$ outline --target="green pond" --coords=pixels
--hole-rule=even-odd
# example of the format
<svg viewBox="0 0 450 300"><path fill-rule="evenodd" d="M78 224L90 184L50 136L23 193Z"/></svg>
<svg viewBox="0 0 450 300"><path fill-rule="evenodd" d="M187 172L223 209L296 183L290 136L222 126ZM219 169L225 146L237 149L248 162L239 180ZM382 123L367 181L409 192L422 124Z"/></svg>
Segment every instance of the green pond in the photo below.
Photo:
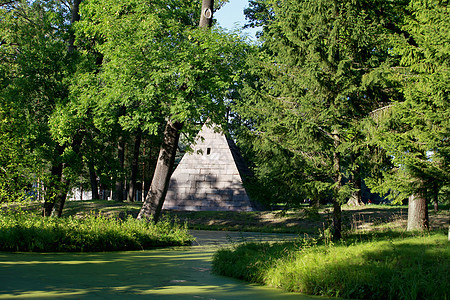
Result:
<svg viewBox="0 0 450 300"><path fill-rule="evenodd" d="M64 298L71 299L112 298L181 299L316 299L318 298L298 294L286 293L280 290L261 286L221 276L211 274L211 262L214 252L224 244L245 241L279 240L294 237L286 235L277 235L196 231L192 234L198 238L194 246L142 251L91 253L18 253L0 252L0 299L35 299Z"/></svg>

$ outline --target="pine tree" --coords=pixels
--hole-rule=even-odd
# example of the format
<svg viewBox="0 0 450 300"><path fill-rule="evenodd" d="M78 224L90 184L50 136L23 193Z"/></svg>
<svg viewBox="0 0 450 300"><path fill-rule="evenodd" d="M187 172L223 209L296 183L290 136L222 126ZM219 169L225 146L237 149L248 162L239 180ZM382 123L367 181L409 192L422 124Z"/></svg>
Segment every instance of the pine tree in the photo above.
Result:
<svg viewBox="0 0 450 300"><path fill-rule="evenodd" d="M382 70L390 65L389 46L387 37L391 31L384 25L393 23L392 5L385 1L285 1L257 1L272 5L265 11L273 15L264 21L266 25L263 36L263 53L249 64L258 80L249 83L242 99L248 99L240 104L239 113L251 122L252 130L258 137L291 153L300 168L295 170L302 179L297 182L303 191L313 190L322 195L331 195L334 207L332 228L335 239L341 238L341 204L346 202L354 189L351 183L344 180L353 170L351 156L357 154L362 137L361 121L370 116L370 112L382 106L388 101L391 92L383 76ZM285 178L292 177L286 173Z"/></svg>
<svg viewBox="0 0 450 300"><path fill-rule="evenodd" d="M382 192L390 191L391 197L399 199L409 198L408 230L428 228L427 203L431 200L437 201L438 196L446 202L450 198L448 193L450 182L450 103L449 99L450 73L449 69L450 55L450 20L448 1L430 0L413 0L404 10L400 35L395 36L395 46L392 54L401 56L400 65L393 73L401 88L403 97L394 99L382 117L376 118L375 138L378 145L387 151L394 164L393 168L387 169L383 172L383 178L375 188Z"/></svg>

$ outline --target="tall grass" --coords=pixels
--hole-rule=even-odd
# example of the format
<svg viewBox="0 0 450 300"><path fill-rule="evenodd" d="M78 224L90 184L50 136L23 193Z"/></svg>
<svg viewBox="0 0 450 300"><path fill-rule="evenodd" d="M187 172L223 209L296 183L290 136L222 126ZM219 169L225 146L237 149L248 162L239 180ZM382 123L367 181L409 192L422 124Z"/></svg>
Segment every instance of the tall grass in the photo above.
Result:
<svg viewBox="0 0 450 300"><path fill-rule="evenodd" d="M359 242L348 245L344 243L337 245L315 245L313 241L299 241L294 243L272 244L245 244L238 246L234 249L224 249L216 253L213 263L213 270L217 273L259 283L282 288L288 291L302 292L308 294L357 299L448 299L450 288L449 278L450 264L450 249L445 234L435 234L428 236L410 237L402 239L396 239L381 241Z"/></svg>
<svg viewBox="0 0 450 300"><path fill-rule="evenodd" d="M190 244L193 238L188 233L186 227L165 219L155 224L130 218L123 220L101 216L91 215L84 218L69 217L63 218L45 218L29 214L19 213L0 214L0 251L35 251L40 252L63 251L107 251L130 250L140 250L158 247Z"/></svg>

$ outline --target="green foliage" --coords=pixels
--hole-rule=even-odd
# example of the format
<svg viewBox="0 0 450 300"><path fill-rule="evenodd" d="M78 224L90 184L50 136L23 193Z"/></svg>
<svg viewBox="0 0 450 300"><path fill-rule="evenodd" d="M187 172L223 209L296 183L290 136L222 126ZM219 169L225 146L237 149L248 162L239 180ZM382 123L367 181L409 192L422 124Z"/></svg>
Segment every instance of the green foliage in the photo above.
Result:
<svg viewBox="0 0 450 300"><path fill-rule="evenodd" d="M71 159L72 155L61 157L62 151L58 150L59 146L56 140L52 138L49 122L53 113L65 106L68 100L70 78L75 68L76 54L68 53L69 27L70 12L66 4L59 1L11 1L0 6L0 112L1 122L7 122L8 128L0 127L1 147L2 157L9 156L6 173L13 178L17 178L14 189L22 193L38 178L42 180L50 179L46 182L50 187L55 179L48 175L50 168L64 160ZM4 182L10 181L7 177ZM17 201L17 196L12 198Z"/></svg>
<svg viewBox="0 0 450 300"><path fill-rule="evenodd" d="M346 202L355 187L343 179L352 177L359 161L352 158L363 152L365 145L361 122L375 109L387 102L392 95L383 71L392 64L389 52L389 31L384 24L393 22L392 6L380 1L253 1L254 11L249 16L264 24L263 45L259 53L249 58L247 79L241 92L242 98L237 104L236 111L246 120L247 130L242 132L238 139L244 147L250 148L248 155L253 158L255 172L263 184L273 186L274 191L270 194L276 202L283 198L283 202L307 199L320 200L331 197L340 204ZM280 189L284 193L277 195L278 181L283 182ZM289 192L297 194L296 200Z"/></svg>
<svg viewBox="0 0 450 300"><path fill-rule="evenodd" d="M23 213L9 214L0 214L0 251L33 251L42 252L65 251L108 251L131 250L141 250L167 246L185 245L190 244L192 238L188 233L186 228L167 219L162 220L156 225L152 222L140 221L130 218L123 220L93 215L82 218L71 217L61 218L45 218Z"/></svg>
<svg viewBox="0 0 450 300"><path fill-rule="evenodd" d="M413 0L405 9L401 26L403 33L395 38L395 46L391 52L400 57L400 68L393 71L393 75L397 81L401 83L401 90L404 97L394 100L384 113L375 118L375 129L373 134L375 142L391 156L394 166L383 171L382 180L371 184L381 192L393 191L392 196L397 196L400 200L412 194L424 194L427 198L436 197L440 190L440 200L447 201L450 172L450 104L448 87L450 83L449 61L450 23L448 1L436 1L432 0L420 1Z"/></svg>
<svg viewBox="0 0 450 300"><path fill-rule="evenodd" d="M242 244L233 249L219 250L214 257L213 270L220 274L278 287L291 291L309 294L356 299L446 299L450 289L448 275L450 253L446 236L441 233L428 236L421 236L381 241L358 242L348 245L344 243L333 245L316 245L315 240L304 240L293 243L269 244Z"/></svg>
<svg viewBox="0 0 450 300"><path fill-rule="evenodd" d="M29 145L26 137L21 135L26 132L25 125L17 114L13 109L8 109L8 103L1 102L0 105L0 190L0 202L7 201L16 201L25 196L26 192L25 187L31 190L32 175L36 170L34 166L34 161L28 147Z"/></svg>
<svg viewBox="0 0 450 300"><path fill-rule="evenodd" d="M166 118L182 122L209 118L217 123L222 123L225 110L223 101L232 85L237 79L241 58L245 53L245 46L238 36L224 34L216 30L210 32L198 28L199 1L173 1L169 3L129 0L120 2L114 1L85 1L82 10L82 20L77 28L79 44L88 52L101 54L102 63L98 71L80 74L79 99L80 104L87 102L96 103L94 119L95 126L103 126L117 122L123 130L132 132L139 128L150 134L155 134ZM198 129L193 122L187 122L186 130ZM122 108L122 114L115 113Z"/></svg>

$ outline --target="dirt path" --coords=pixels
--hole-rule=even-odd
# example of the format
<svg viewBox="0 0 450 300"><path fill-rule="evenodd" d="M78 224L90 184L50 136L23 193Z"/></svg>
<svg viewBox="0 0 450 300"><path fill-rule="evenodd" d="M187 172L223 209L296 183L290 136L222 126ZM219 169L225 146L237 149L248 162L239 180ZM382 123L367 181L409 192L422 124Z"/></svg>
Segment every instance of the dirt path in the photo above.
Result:
<svg viewBox="0 0 450 300"><path fill-rule="evenodd" d="M189 230L190 234L197 238L193 245L200 246L225 246L230 244L246 242L284 241L298 238L298 234L289 234L267 233L247 232L225 231L218 231L196 230Z"/></svg>
<svg viewBox="0 0 450 300"><path fill-rule="evenodd" d="M48 299L52 298L79 299L124 299L131 298L162 299L316 299L299 294L285 293L279 290L250 284L229 278L211 274L211 258L218 246L244 238L248 240L276 240L293 237L293 235L286 236L229 232L205 232L197 231L192 233L197 237L198 246L146 251L95 253L12 253L0 252L0 299Z"/></svg>

